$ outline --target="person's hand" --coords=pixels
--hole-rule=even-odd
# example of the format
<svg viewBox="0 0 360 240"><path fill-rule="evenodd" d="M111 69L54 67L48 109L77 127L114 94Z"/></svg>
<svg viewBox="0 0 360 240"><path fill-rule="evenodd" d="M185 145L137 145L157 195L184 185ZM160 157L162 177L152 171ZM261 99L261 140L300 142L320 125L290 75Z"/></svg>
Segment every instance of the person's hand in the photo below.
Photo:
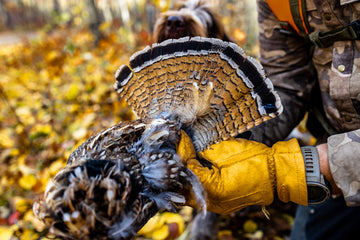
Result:
<svg viewBox="0 0 360 240"><path fill-rule="evenodd" d="M295 139L285 142L278 142L272 148L260 143L243 139L235 139L229 140L213 145L209 149L199 153L200 158L207 160L213 164L211 168L205 167L197 160L191 141L187 135L183 132L181 143L178 149L179 155L190 170L192 170L199 178L207 194L208 210L214 212L222 214L226 214L237 211L249 205L267 205L271 204L274 198L274 193L276 191L281 201L286 202L291 201L298 204L307 205L307 191L304 162L299 145ZM196 208L196 204L190 195L187 200L188 204Z"/></svg>
<svg viewBox="0 0 360 240"><path fill-rule="evenodd" d="M342 195L342 191L338 187L335 182L332 176L330 169L328 155L328 147L327 143L324 143L316 146L318 152L319 158L320 171L328 182L330 183L331 187L331 192L333 196L338 196Z"/></svg>

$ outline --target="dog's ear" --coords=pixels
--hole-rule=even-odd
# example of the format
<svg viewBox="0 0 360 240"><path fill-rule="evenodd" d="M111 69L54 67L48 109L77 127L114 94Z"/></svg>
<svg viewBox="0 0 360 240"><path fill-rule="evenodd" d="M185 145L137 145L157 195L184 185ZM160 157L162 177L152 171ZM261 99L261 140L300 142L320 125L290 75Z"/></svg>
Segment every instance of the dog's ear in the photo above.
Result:
<svg viewBox="0 0 360 240"><path fill-rule="evenodd" d="M225 31L224 29L223 35L221 39L225 41L232 42L234 42L232 38L230 37L229 36Z"/></svg>
<svg viewBox="0 0 360 240"><path fill-rule="evenodd" d="M208 29L207 29L209 37L222 39L222 40L230 42L234 42L229 36L226 32L223 24L222 24L220 15L211 9L207 7L205 8L204 8L211 17L213 21L211 26L208 26Z"/></svg>
<svg viewBox="0 0 360 240"><path fill-rule="evenodd" d="M222 40L230 42L234 42L233 39L228 36L226 32L224 32L222 39Z"/></svg>
<svg viewBox="0 0 360 240"><path fill-rule="evenodd" d="M165 30L166 24L165 24L167 17L162 14L160 14L155 23L153 35L153 41L157 43L161 42L165 40Z"/></svg>

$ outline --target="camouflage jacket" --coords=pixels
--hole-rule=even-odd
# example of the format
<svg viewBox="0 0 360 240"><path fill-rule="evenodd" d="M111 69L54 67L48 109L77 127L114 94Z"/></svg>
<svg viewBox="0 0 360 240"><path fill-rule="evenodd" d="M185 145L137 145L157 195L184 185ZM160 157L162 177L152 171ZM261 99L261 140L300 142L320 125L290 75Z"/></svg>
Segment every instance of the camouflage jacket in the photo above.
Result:
<svg viewBox="0 0 360 240"><path fill-rule="evenodd" d="M313 47L303 38L295 34L284 33L281 29L280 23L270 9L264 0L258 0L260 56L260 60L281 98L284 106L284 112L280 117L267 122L263 125L254 129L248 137L253 140L260 141L270 145L277 141L285 139L291 131L303 118L305 113L322 101L323 107L328 124L336 131L327 140L331 172L337 184L342 190L348 205L353 206L360 205L360 41L338 41L328 48ZM360 2L348 0L306 0L308 20L313 31L325 32L347 25L353 21L360 19ZM319 84L321 93L312 95L311 93L317 84Z"/></svg>

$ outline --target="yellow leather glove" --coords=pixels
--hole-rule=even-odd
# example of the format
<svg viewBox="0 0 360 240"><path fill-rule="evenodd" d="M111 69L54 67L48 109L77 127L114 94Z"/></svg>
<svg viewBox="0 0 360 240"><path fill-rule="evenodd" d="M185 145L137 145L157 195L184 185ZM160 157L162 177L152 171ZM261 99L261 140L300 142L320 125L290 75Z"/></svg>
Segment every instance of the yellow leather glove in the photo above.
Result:
<svg viewBox="0 0 360 240"><path fill-rule="evenodd" d="M187 167L195 173L199 178L207 194L208 211L224 214L235 212L247 206L254 205L260 205L265 206L271 204L274 198L274 193L277 192L279 199L284 202L291 201L298 204L307 205L307 190L304 161L298 142L294 139L284 142L279 142L275 144L271 148L261 143L243 139L235 139L224 141L220 143L212 145L209 149L198 153L199 157L207 160L213 164L212 169L202 166L197 159L191 140L184 131L181 134L181 140L178 146L178 153ZM196 208L196 204L190 193L187 204Z"/></svg>

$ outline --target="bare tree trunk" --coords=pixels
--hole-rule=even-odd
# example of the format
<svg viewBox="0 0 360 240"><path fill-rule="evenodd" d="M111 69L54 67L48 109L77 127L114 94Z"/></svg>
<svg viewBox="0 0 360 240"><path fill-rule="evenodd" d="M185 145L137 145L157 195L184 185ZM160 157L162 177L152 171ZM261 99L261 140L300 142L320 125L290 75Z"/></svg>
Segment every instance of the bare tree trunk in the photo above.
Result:
<svg viewBox="0 0 360 240"><path fill-rule="evenodd" d="M12 28L13 26L11 18L9 14L9 13L5 7L5 5L4 0L0 0L0 20L3 21L4 21L4 25L9 28Z"/></svg>
<svg viewBox="0 0 360 240"><path fill-rule="evenodd" d="M53 10L56 14L60 14L60 6L58 0L53 0Z"/></svg>
<svg viewBox="0 0 360 240"><path fill-rule="evenodd" d="M99 27L103 21L103 20L98 8L97 7L94 0L86 0L89 13L89 26L92 33L95 38L95 45L98 45L98 43L101 38L101 33L99 29Z"/></svg>
<svg viewBox="0 0 360 240"><path fill-rule="evenodd" d="M258 38L258 29L257 16L256 1L252 0L246 0L245 8L247 13L246 22L247 30L246 28L247 44L249 46L247 46L250 50L257 44Z"/></svg>
<svg viewBox="0 0 360 240"><path fill-rule="evenodd" d="M130 22L130 14L127 3L125 2L127 1L119 1L120 7L119 5L120 9L120 15L122 22L126 28L131 29Z"/></svg>

